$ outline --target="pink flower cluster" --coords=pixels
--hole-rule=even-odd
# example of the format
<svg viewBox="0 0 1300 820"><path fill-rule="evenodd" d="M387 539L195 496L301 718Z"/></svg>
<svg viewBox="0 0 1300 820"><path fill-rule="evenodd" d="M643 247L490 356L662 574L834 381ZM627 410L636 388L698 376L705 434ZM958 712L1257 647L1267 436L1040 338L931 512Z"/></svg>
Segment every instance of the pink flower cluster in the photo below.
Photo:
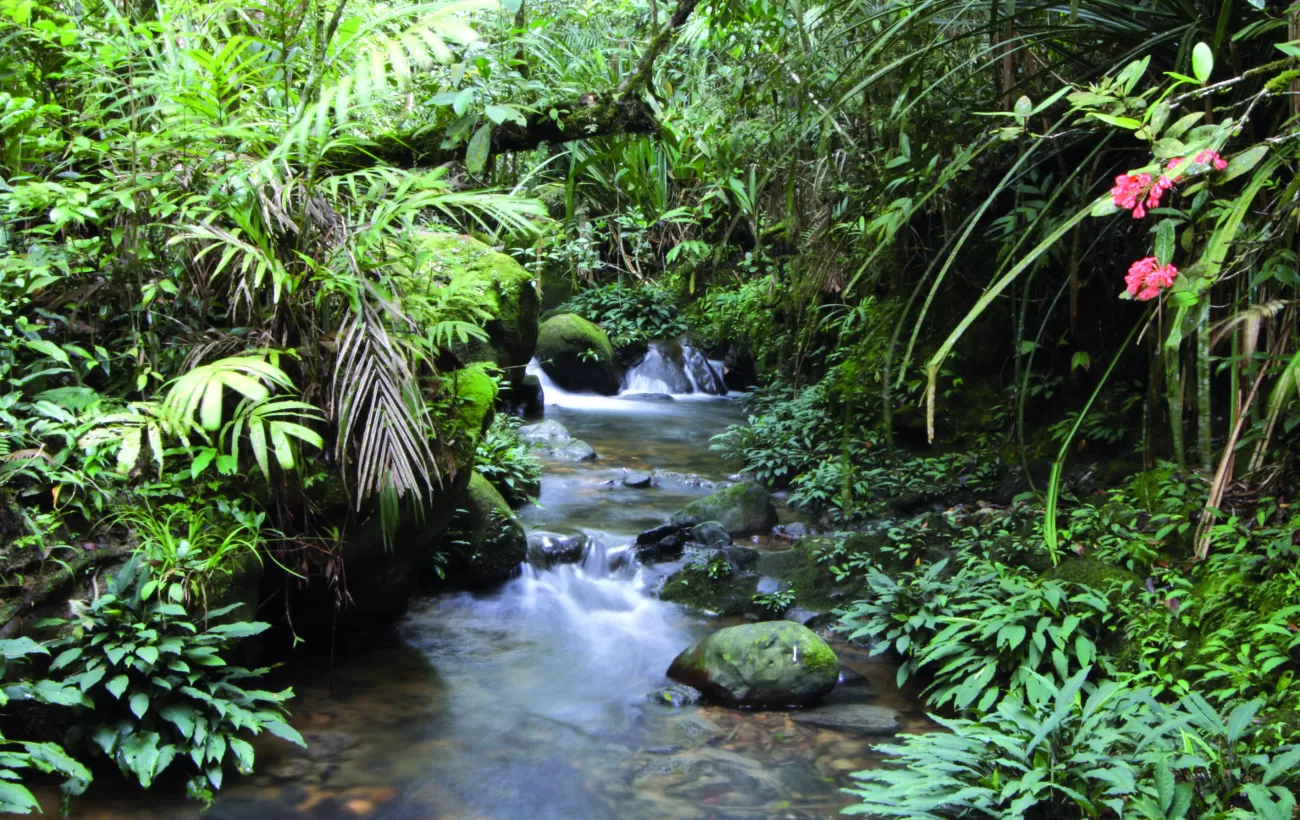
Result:
<svg viewBox="0 0 1300 820"><path fill-rule="evenodd" d="M1227 168L1228 164L1218 152L1213 150L1204 150L1196 155L1193 162L1198 164L1211 165L1216 171L1221 171ZM1171 172L1188 159L1187 158L1175 158L1170 161L1167 168Z"/></svg>
<svg viewBox="0 0 1300 820"><path fill-rule="evenodd" d="M1115 185L1111 191L1113 202L1118 206L1132 212L1133 218L1142 219L1149 210L1157 208L1164 193L1172 188L1181 177L1173 172L1189 158L1184 157L1171 159L1166 167L1168 174L1162 174L1153 180L1152 175L1146 173L1118 175L1115 179ZM1222 171L1227 167L1227 163L1217 151L1205 150L1197 154L1193 161L1198 164L1211 165L1215 170Z"/></svg>
<svg viewBox="0 0 1300 820"><path fill-rule="evenodd" d="M1141 301L1148 301L1158 296L1162 288L1172 287L1179 270L1171 264L1160 265L1156 257L1147 257L1132 264L1126 277L1127 292Z"/></svg>
<svg viewBox="0 0 1300 820"><path fill-rule="evenodd" d="M1116 185L1111 192L1113 201L1117 206L1132 211L1133 218L1140 219L1144 217L1148 209L1153 209L1159 206L1161 198L1165 192L1173 187L1174 181L1162 174L1153 183L1151 174L1140 173L1138 174L1123 174L1115 178Z"/></svg>

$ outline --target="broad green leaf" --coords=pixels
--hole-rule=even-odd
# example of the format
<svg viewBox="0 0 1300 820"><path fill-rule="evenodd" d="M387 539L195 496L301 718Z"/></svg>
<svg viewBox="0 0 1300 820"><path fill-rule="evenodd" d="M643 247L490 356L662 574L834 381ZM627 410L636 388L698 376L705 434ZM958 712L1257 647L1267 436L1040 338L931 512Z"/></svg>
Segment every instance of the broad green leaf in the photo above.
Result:
<svg viewBox="0 0 1300 820"><path fill-rule="evenodd" d="M1193 50L1192 59L1193 72L1198 82L1204 85L1209 79L1212 73L1214 62L1213 52L1209 45L1203 42L1198 42Z"/></svg>
<svg viewBox="0 0 1300 820"><path fill-rule="evenodd" d="M122 694L126 689L129 684L129 679L127 675L119 675L108 681L106 688L114 698L120 698Z"/></svg>
<svg viewBox="0 0 1300 820"><path fill-rule="evenodd" d="M137 692L130 697L129 702L129 707L133 714L138 718L142 718L148 710L150 702L149 696L145 693L141 692Z"/></svg>
<svg viewBox="0 0 1300 820"><path fill-rule="evenodd" d="M1174 219L1164 219L1158 224L1154 250L1159 264L1163 265L1172 263L1176 245L1176 228Z"/></svg>
<svg viewBox="0 0 1300 820"><path fill-rule="evenodd" d="M476 175L481 173L486 164L490 150L491 140L491 128L490 124L484 124L476 130L468 145L466 153L466 167L469 172Z"/></svg>

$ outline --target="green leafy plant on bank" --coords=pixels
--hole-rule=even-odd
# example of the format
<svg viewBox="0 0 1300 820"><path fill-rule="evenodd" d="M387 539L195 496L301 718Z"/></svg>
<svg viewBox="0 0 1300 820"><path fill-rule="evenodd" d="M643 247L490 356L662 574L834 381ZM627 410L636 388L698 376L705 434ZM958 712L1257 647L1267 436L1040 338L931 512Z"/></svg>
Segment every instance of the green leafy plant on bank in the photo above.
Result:
<svg viewBox="0 0 1300 820"><path fill-rule="evenodd" d="M300 735L286 721L285 705L293 691L270 692L251 686L270 670L231 666L226 659L235 640L258 635L270 626L261 622L236 622L205 626L195 623L183 605L144 594L156 580L138 553L107 581L106 588L69 620L52 623L64 634L49 645L55 653L49 673L54 680L81 693L83 709L73 732L73 743L112 760L120 770L146 788L175 763L194 771L186 786L192 797L208 802L222 783L227 762L244 774L253 771L254 749L245 738L265 731L299 745L305 745ZM233 604L204 613L205 623L229 615L241 605Z"/></svg>
<svg viewBox="0 0 1300 820"><path fill-rule="evenodd" d="M537 491L541 474L540 463L528 445L518 436L519 420L503 414L497 414L487 432L480 440L477 446L474 465L475 469L491 483L511 506L518 506L528 502Z"/></svg>
<svg viewBox="0 0 1300 820"><path fill-rule="evenodd" d="M568 299L558 310L575 313L601 326L617 348L638 341L676 338L687 331L687 325L679 315L676 303L671 294L653 285L635 286L612 284L583 290Z"/></svg>
<svg viewBox="0 0 1300 820"><path fill-rule="evenodd" d="M66 778L60 788L65 799L82 794L92 780L91 772L56 743L17 741L0 736L0 813L29 814L40 809L39 802L22 782L25 773L59 774ZM9 706L11 701L56 705L64 705L81 702L81 693L48 680L26 681L6 685L0 689L0 707ZM6 679L12 664L28 664L38 656L49 656L49 650L29 638L0 640L0 680Z"/></svg>
<svg viewBox="0 0 1300 820"><path fill-rule="evenodd" d="M893 758L885 768L853 773L858 785L846 790L862 800L845 813L937 820L945 818L1004 818L1011 820L1117 817L1171 820L1288 820L1297 804L1289 788L1300 759L1300 747L1274 745L1267 729L1252 724L1260 703L1243 703L1224 715L1194 694L1174 704L1161 703L1149 689L1127 687L1113 680L1085 683L1092 671L1087 666L1059 684L1045 678L1040 682L1050 696L1036 705L1015 694L1002 699L995 710L978 719L937 719L948 731L909 736L902 744L875 747Z"/></svg>

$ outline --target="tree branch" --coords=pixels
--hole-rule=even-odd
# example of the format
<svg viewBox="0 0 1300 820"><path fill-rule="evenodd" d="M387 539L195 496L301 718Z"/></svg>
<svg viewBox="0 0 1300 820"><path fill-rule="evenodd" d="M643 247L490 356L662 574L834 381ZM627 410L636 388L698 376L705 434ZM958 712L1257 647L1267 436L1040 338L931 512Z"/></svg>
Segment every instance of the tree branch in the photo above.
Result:
<svg viewBox="0 0 1300 820"><path fill-rule="evenodd" d="M698 0L680 0L671 18L652 38L635 69L610 94L590 93L570 102L551 106L546 112L527 116L525 124L505 123L493 130L491 154L531 150L543 144L557 144L589 138L622 134L655 134L659 128L659 122L643 96L652 76L654 63L668 48L676 33L697 7ZM464 145L451 149L442 148L443 133L431 129L420 133L388 135L378 138L364 148L349 147L333 154L327 161L331 166L364 167L380 162L398 167L427 166L462 160L466 149Z"/></svg>

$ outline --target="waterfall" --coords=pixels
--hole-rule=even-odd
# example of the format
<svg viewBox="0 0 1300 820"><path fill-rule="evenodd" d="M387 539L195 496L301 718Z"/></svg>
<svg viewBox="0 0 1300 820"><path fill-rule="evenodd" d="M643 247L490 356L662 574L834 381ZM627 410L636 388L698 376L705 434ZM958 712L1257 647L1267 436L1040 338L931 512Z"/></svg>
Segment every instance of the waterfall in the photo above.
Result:
<svg viewBox="0 0 1300 820"><path fill-rule="evenodd" d="M647 351L642 360L627 371L624 393L658 393L678 395L696 393L715 395L726 395L727 389L720 375L721 363L713 363L703 352L686 342L670 341L655 341L649 343Z"/></svg>

